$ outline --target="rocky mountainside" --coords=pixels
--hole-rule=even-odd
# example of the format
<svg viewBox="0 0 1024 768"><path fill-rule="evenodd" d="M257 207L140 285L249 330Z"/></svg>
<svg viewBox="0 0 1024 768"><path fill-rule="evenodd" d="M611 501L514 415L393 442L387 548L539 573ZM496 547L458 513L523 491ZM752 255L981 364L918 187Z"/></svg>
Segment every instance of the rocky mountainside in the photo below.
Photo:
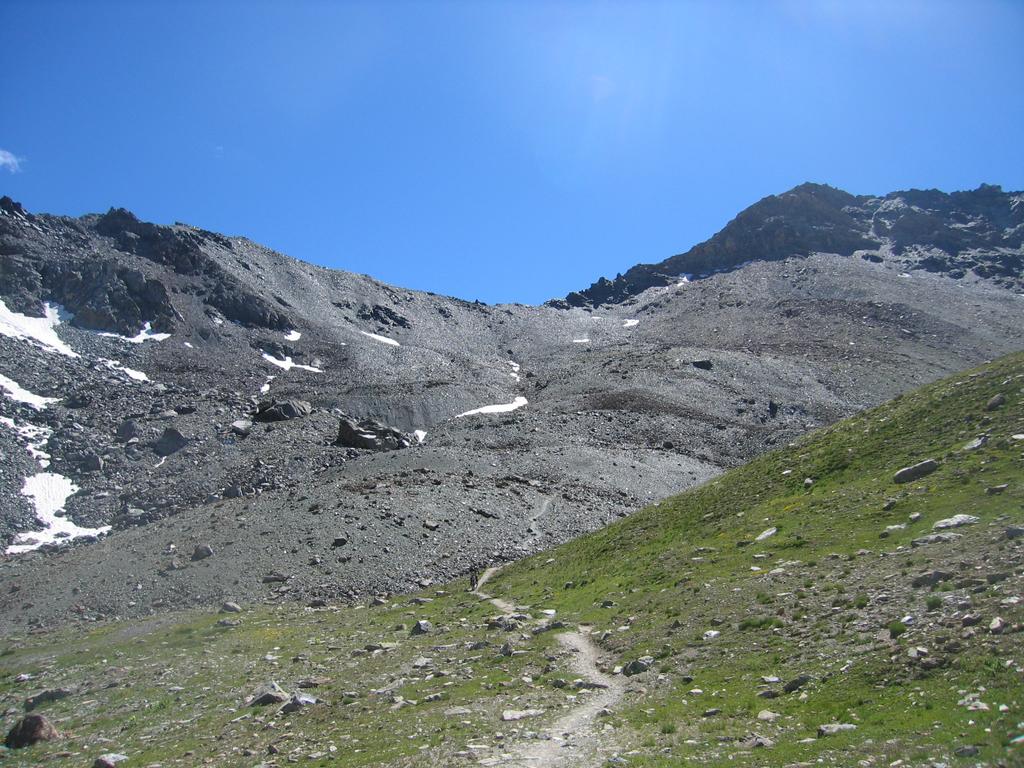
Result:
<svg viewBox="0 0 1024 768"><path fill-rule="evenodd" d="M907 190L878 197L853 195L825 185L806 183L780 195L770 196L747 208L708 241L656 264L638 264L612 280L603 277L586 290L570 293L558 306L583 306L625 302L653 287L673 285L681 280L736 268L753 259L776 260L819 252L895 264L905 270L920 269L958 279L982 279L1019 291L1024 287L1024 192L1003 192L999 186L983 185L972 191L945 193L935 190Z"/></svg>
<svg viewBox="0 0 1024 768"><path fill-rule="evenodd" d="M932 229L913 242L910 223L878 213L905 237L896 245L844 256L850 234L801 241L794 232L839 230L832 198L858 200L832 189L805 186L783 196L772 219L778 245L769 255L730 235L730 256L707 256L706 275L654 285L607 306L488 306L384 285L368 277L309 265L250 242L186 226L145 224L123 209L77 218L32 214L7 197L0 202L0 527L9 554L0 565L0 614L9 626L147 612L234 599L307 601L407 589L549 547L710 478L798 435L968 365L1024 347L1019 244L974 247L974 265L1005 257L1010 275L973 266L961 275L907 258L906 253L937 253ZM985 188L940 198L1007 200L1001 219L978 201L973 225L933 207L928 215L970 238L1011 230L1021 215L1011 196Z"/></svg>
<svg viewBox="0 0 1024 768"><path fill-rule="evenodd" d="M0 704L7 739L4 766L71 765L266 768L296 764L321 767L576 766L794 768L798 766L1020 766L1024 744L1024 602L1024 454L1024 353L956 375L796 440L714 480L563 545L481 575L474 591L466 578L409 594L361 599L356 604L268 605L239 600L147 618L7 633L0 659Z"/></svg>

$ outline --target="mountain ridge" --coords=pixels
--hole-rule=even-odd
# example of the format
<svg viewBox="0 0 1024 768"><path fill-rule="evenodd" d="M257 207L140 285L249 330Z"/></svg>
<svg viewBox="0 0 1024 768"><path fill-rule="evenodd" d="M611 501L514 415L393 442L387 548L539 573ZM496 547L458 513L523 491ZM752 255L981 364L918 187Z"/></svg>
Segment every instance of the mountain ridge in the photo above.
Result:
<svg viewBox="0 0 1024 768"><path fill-rule="evenodd" d="M0 538L36 550L0 559L0 585L33 585L33 600L0 596L5 622L20 625L113 615L142 615L226 598L309 601L396 591L461 575L475 565L508 561L565 541L672 493L691 487L806 432L956 370L1024 347L1020 297L1009 285L968 272L961 278L905 264L889 253L878 261L817 253L748 262L688 283L652 287L620 304L564 308L482 304L389 286L374 279L295 260L250 241L185 226L150 225L119 209L76 219L28 213L8 199L0 205L0 451ZM55 518L100 534L54 539L57 522L44 524L36 489L70 491Z"/></svg>
<svg viewBox="0 0 1024 768"><path fill-rule="evenodd" d="M688 250L657 263L636 265L613 279L601 278L586 289L551 302L554 306L595 306L626 301L651 288L669 285L688 274L689 278L718 269L729 269L751 259L771 260L816 252L826 252L875 260L888 256L898 258L909 268L914 266L960 278L969 271L1017 290L1024 288L1020 276L1024 262L1024 192L1003 192L999 185L981 184L976 190L945 193L935 189L894 191L883 196L854 195L828 185L806 182L784 193L768 196L746 208L712 237ZM984 231L971 231L979 223L989 225ZM910 253L912 245L923 249L923 253Z"/></svg>

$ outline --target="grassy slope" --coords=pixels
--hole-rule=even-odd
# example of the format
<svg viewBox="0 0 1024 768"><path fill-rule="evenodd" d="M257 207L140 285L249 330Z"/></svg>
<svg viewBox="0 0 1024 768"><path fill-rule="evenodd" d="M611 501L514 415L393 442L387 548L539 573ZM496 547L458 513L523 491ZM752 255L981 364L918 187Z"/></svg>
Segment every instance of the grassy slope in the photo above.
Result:
<svg viewBox="0 0 1024 768"><path fill-rule="evenodd" d="M996 614L1012 624L1024 620L1024 607L1005 601L1021 592L1022 545L1003 536L1006 523L1024 523L1024 442L1011 439L1024 431L1024 355L1014 355L855 417L594 534L506 568L488 590L520 604L557 609L561 619L593 625L610 655L623 662L647 654L657 657L655 668L633 679L628 699L608 719L629 765L678 765L681 758L711 765L783 765L806 760L838 765L949 758L963 745L979 746L981 756L960 762L1021 762L1021 753L1009 740L1024 731L1024 633L990 634L986 626ZM134 765L250 765L292 756L309 765L475 764L455 754L471 743L497 743L538 725L500 722L501 709L541 706L554 714L567 698L547 683L568 673L550 633L528 637L485 627L493 609L456 590L419 605L406 596L383 607L311 611L287 606L246 610L238 627L219 627L217 615L177 615L140 628L116 624L7 639L0 660L0 693L11 725L25 696L48 686L74 688L69 698L40 707L67 735L63 741L22 750L7 759L10 765L33 765L66 751L79 756L75 764L106 751L126 752ZM287 717L243 705L244 695L269 678L287 687L315 674L332 679L315 692L329 703ZM956 542L910 547L937 520L963 511L982 518ZM762 675L789 679L803 672L815 678L800 692L764 700ZM909 485L892 484L894 470L929 456L943 462L938 472ZM914 574L938 568L954 575L933 591L909 586ZM818 725L832 721L858 724L852 734L813 739ZM906 653L923 645L942 665L928 671ZM432 634L413 638L405 627L424 617L437 625ZM892 641L886 626L907 615L914 617L905 634ZM754 732L775 742L771 748L746 749L741 742ZM968 693L980 693L989 711L970 711L960 703ZM984 449L963 453L962 446L983 431L991 436ZM970 610L983 622L965 633L960 617ZM508 639L524 653L508 658L495 652ZM358 649L382 640L396 646L362 656ZM434 674L411 666L420 655L432 658ZM990 413L983 406L1000 391L1008 402ZM762 542L745 544L771 525L779 532ZM781 715L771 724L756 719L762 708ZM471 714L444 715L452 706L467 706ZM984 489L1009 482L1005 493L989 495ZM881 540L886 525L908 524ZM36 679L18 684L14 676L27 671Z"/></svg>

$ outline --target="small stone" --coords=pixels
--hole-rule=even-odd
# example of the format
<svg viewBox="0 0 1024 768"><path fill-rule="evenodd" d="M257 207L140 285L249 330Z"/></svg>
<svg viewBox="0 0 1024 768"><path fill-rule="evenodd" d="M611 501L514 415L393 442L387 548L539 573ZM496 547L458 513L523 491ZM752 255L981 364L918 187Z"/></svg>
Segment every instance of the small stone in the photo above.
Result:
<svg viewBox="0 0 1024 768"><path fill-rule="evenodd" d="M294 712L306 707L320 703L319 699L311 695L303 693L297 693L292 695L284 706L281 711L285 713L289 713Z"/></svg>
<svg viewBox="0 0 1024 768"><path fill-rule="evenodd" d="M165 457L169 456L185 447L189 441L176 429L172 427L168 427L164 431L159 439L153 444L152 449L158 456Z"/></svg>
<svg viewBox="0 0 1024 768"><path fill-rule="evenodd" d="M623 674L627 676L633 676L645 672L653 666L655 659L651 656L644 656L627 663L623 669Z"/></svg>
<svg viewBox="0 0 1024 768"><path fill-rule="evenodd" d="M1006 622L1002 618L997 616L990 623L988 627L989 632L993 634L1000 634L1006 629Z"/></svg>
<svg viewBox="0 0 1024 768"><path fill-rule="evenodd" d="M781 716L777 713L769 710L761 710L757 715L757 720L768 722L773 722Z"/></svg>
<svg viewBox="0 0 1024 768"><path fill-rule="evenodd" d="M787 693L792 693L799 690L813 680L813 677L807 674L802 674L788 682L783 686L783 690Z"/></svg>
<svg viewBox="0 0 1024 768"><path fill-rule="evenodd" d="M129 759L128 756L117 753L108 753L96 758L93 764L93 768L114 768L119 764Z"/></svg>
<svg viewBox="0 0 1024 768"><path fill-rule="evenodd" d="M950 518L946 518L938 521L933 525L933 529L938 530L960 527L978 522L979 518L975 516L964 514L957 514Z"/></svg>
<svg viewBox="0 0 1024 768"><path fill-rule="evenodd" d="M978 450L986 445L988 441L988 435L981 435L970 442L963 447L963 451L974 451Z"/></svg>
<svg viewBox="0 0 1024 768"><path fill-rule="evenodd" d="M980 752L979 747L972 745L966 745L958 748L954 751L954 755L958 757L972 757L977 756Z"/></svg>
<svg viewBox="0 0 1024 768"><path fill-rule="evenodd" d="M288 693L282 689L275 681L270 681L257 689L249 699L248 704L251 706L263 706L282 703L288 701L290 697Z"/></svg>
<svg viewBox="0 0 1024 768"><path fill-rule="evenodd" d="M910 482L924 477L935 471L939 466L938 462L933 459L927 459L916 464L900 469L895 473L893 478L894 482L899 484Z"/></svg>
<svg viewBox="0 0 1024 768"><path fill-rule="evenodd" d="M953 573L938 570L934 570L919 575L913 579L912 586L916 588L935 585L953 578Z"/></svg>
<svg viewBox="0 0 1024 768"><path fill-rule="evenodd" d="M931 534L911 540L911 546L915 548L935 543L947 543L962 538L961 534L949 533L945 533Z"/></svg>
<svg viewBox="0 0 1024 768"><path fill-rule="evenodd" d="M1001 494L1007 490L1009 484L1002 484L986 488L986 495L996 495Z"/></svg>
<svg viewBox="0 0 1024 768"><path fill-rule="evenodd" d="M199 561L205 559L214 555L214 549L208 544L200 544L195 547L191 559L193 561Z"/></svg>
<svg viewBox="0 0 1024 768"><path fill-rule="evenodd" d="M997 409L1005 404L1006 398L1003 393L999 393L994 396L986 403L985 408L986 411L992 411Z"/></svg>
<svg viewBox="0 0 1024 768"><path fill-rule="evenodd" d="M413 635L422 635L430 633L433 629L433 626L430 621L424 620L418 620L412 628L410 634Z"/></svg>
<svg viewBox="0 0 1024 768"><path fill-rule="evenodd" d="M820 725L818 729L818 738L822 737L834 735L844 732L852 731L857 729L856 724L842 723L832 723L828 724Z"/></svg>
<svg viewBox="0 0 1024 768"><path fill-rule="evenodd" d="M224 613L240 613L242 610L240 606L236 603L232 602L226 602L222 604L220 611Z"/></svg>
<svg viewBox="0 0 1024 768"><path fill-rule="evenodd" d="M1010 525L1005 530L1005 537L1010 540L1013 540L1024 536L1024 526L1018 526Z"/></svg>
<svg viewBox="0 0 1024 768"><path fill-rule="evenodd" d="M510 722L532 717L535 717L543 714L545 710L537 709L527 709L525 710L507 710L503 711L501 718L503 721Z"/></svg>

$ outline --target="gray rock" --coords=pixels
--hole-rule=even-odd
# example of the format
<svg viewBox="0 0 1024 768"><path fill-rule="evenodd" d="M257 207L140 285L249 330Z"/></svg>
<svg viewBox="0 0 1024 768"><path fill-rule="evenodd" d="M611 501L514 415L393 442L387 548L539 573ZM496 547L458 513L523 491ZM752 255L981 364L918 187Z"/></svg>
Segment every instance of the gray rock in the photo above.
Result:
<svg viewBox="0 0 1024 768"><path fill-rule="evenodd" d="M916 588L935 585L953 578L953 574L948 572L937 570L933 570L928 572L920 574L912 580L912 586Z"/></svg>
<svg viewBox="0 0 1024 768"><path fill-rule="evenodd" d="M987 435L981 435L976 438L964 446L962 450L967 451L973 451L978 450L986 445L989 439Z"/></svg>
<svg viewBox="0 0 1024 768"><path fill-rule="evenodd" d="M1003 393L999 393L994 396L986 403L985 408L986 411L992 411L997 409L1005 404L1006 398Z"/></svg>
<svg viewBox="0 0 1024 768"><path fill-rule="evenodd" d="M312 406L309 402L292 399L265 401L259 403L255 417L255 421L264 422L285 421L304 417L312 413Z"/></svg>
<svg viewBox="0 0 1024 768"><path fill-rule="evenodd" d="M504 710L501 717L503 721L509 722L521 720L526 718L535 717L544 714L544 710L538 709L526 709L524 710Z"/></svg>
<svg viewBox="0 0 1024 768"><path fill-rule="evenodd" d="M632 676L640 674L650 669L654 663L654 658L651 656L644 656L633 660L626 664L623 669L623 674L627 676Z"/></svg>
<svg viewBox="0 0 1024 768"><path fill-rule="evenodd" d="M318 698L308 694L302 693L295 693L291 697L283 707L281 711L285 713L291 713L316 704L321 703Z"/></svg>
<svg viewBox="0 0 1024 768"><path fill-rule="evenodd" d="M213 548L208 544L199 544L194 549L191 558L192 561L199 561L207 558L213 556L214 552Z"/></svg>
<svg viewBox="0 0 1024 768"><path fill-rule="evenodd" d="M170 455L184 448L188 443L188 439L183 436L178 430L172 427L166 427L160 438L153 444L152 449L158 456L165 457Z"/></svg>
<svg viewBox="0 0 1024 768"><path fill-rule="evenodd" d="M852 731L857 729L856 724L842 723L831 723L829 724L820 725L817 732L819 738L822 737L834 735L844 732Z"/></svg>
<svg viewBox="0 0 1024 768"><path fill-rule="evenodd" d="M430 633L433 629L433 626L430 621L424 620L418 620L412 628L410 634L413 635L422 635Z"/></svg>
<svg viewBox="0 0 1024 768"><path fill-rule="evenodd" d="M343 447L358 448L379 451L395 450L410 447L415 441L411 436L399 430L372 419L366 419L358 421L344 416L339 422L338 434L335 444Z"/></svg>
<svg viewBox="0 0 1024 768"><path fill-rule="evenodd" d="M979 522L979 518L975 516L964 514L957 514L950 518L942 519L933 524L933 529L937 530L941 530L959 527Z"/></svg>
<svg viewBox="0 0 1024 768"><path fill-rule="evenodd" d="M911 540L911 546L916 548L922 546L935 543L948 543L956 540L962 538L962 534L951 533L948 532L944 533L930 534Z"/></svg>
<svg viewBox="0 0 1024 768"><path fill-rule="evenodd" d="M114 768L119 764L129 759L127 755L116 753L108 753L96 758L93 764L93 768Z"/></svg>
<svg viewBox="0 0 1024 768"><path fill-rule="evenodd" d="M1007 539L1013 540L1024 536L1024 526L1011 525L1006 528L1004 534Z"/></svg>
<svg viewBox="0 0 1024 768"><path fill-rule="evenodd" d="M292 697L274 681L270 681L259 687L249 698L247 703L251 706L264 706L286 702Z"/></svg>
<svg viewBox="0 0 1024 768"><path fill-rule="evenodd" d="M222 604L220 611L226 613L239 613L243 610L237 603L233 602L226 602Z"/></svg>
<svg viewBox="0 0 1024 768"><path fill-rule="evenodd" d="M910 482L924 477L935 471L939 466L938 462L933 459L927 459L916 464L898 470L894 475L894 482L899 484Z"/></svg>
<svg viewBox="0 0 1024 768"><path fill-rule="evenodd" d="M253 424L253 421L243 419L232 422L231 428L232 433L244 437L250 435Z"/></svg>
<svg viewBox="0 0 1024 768"><path fill-rule="evenodd" d="M139 436L139 426L134 420L126 419L119 424L115 433L116 439L124 443Z"/></svg>
<svg viewBox="0 0 1024 768"><path fill-rule="evenodd" d="M787 693L792 693L799 690L813 680L813 676L806 674L802 674L787 682L783 687L783 690Z"/></svg>

